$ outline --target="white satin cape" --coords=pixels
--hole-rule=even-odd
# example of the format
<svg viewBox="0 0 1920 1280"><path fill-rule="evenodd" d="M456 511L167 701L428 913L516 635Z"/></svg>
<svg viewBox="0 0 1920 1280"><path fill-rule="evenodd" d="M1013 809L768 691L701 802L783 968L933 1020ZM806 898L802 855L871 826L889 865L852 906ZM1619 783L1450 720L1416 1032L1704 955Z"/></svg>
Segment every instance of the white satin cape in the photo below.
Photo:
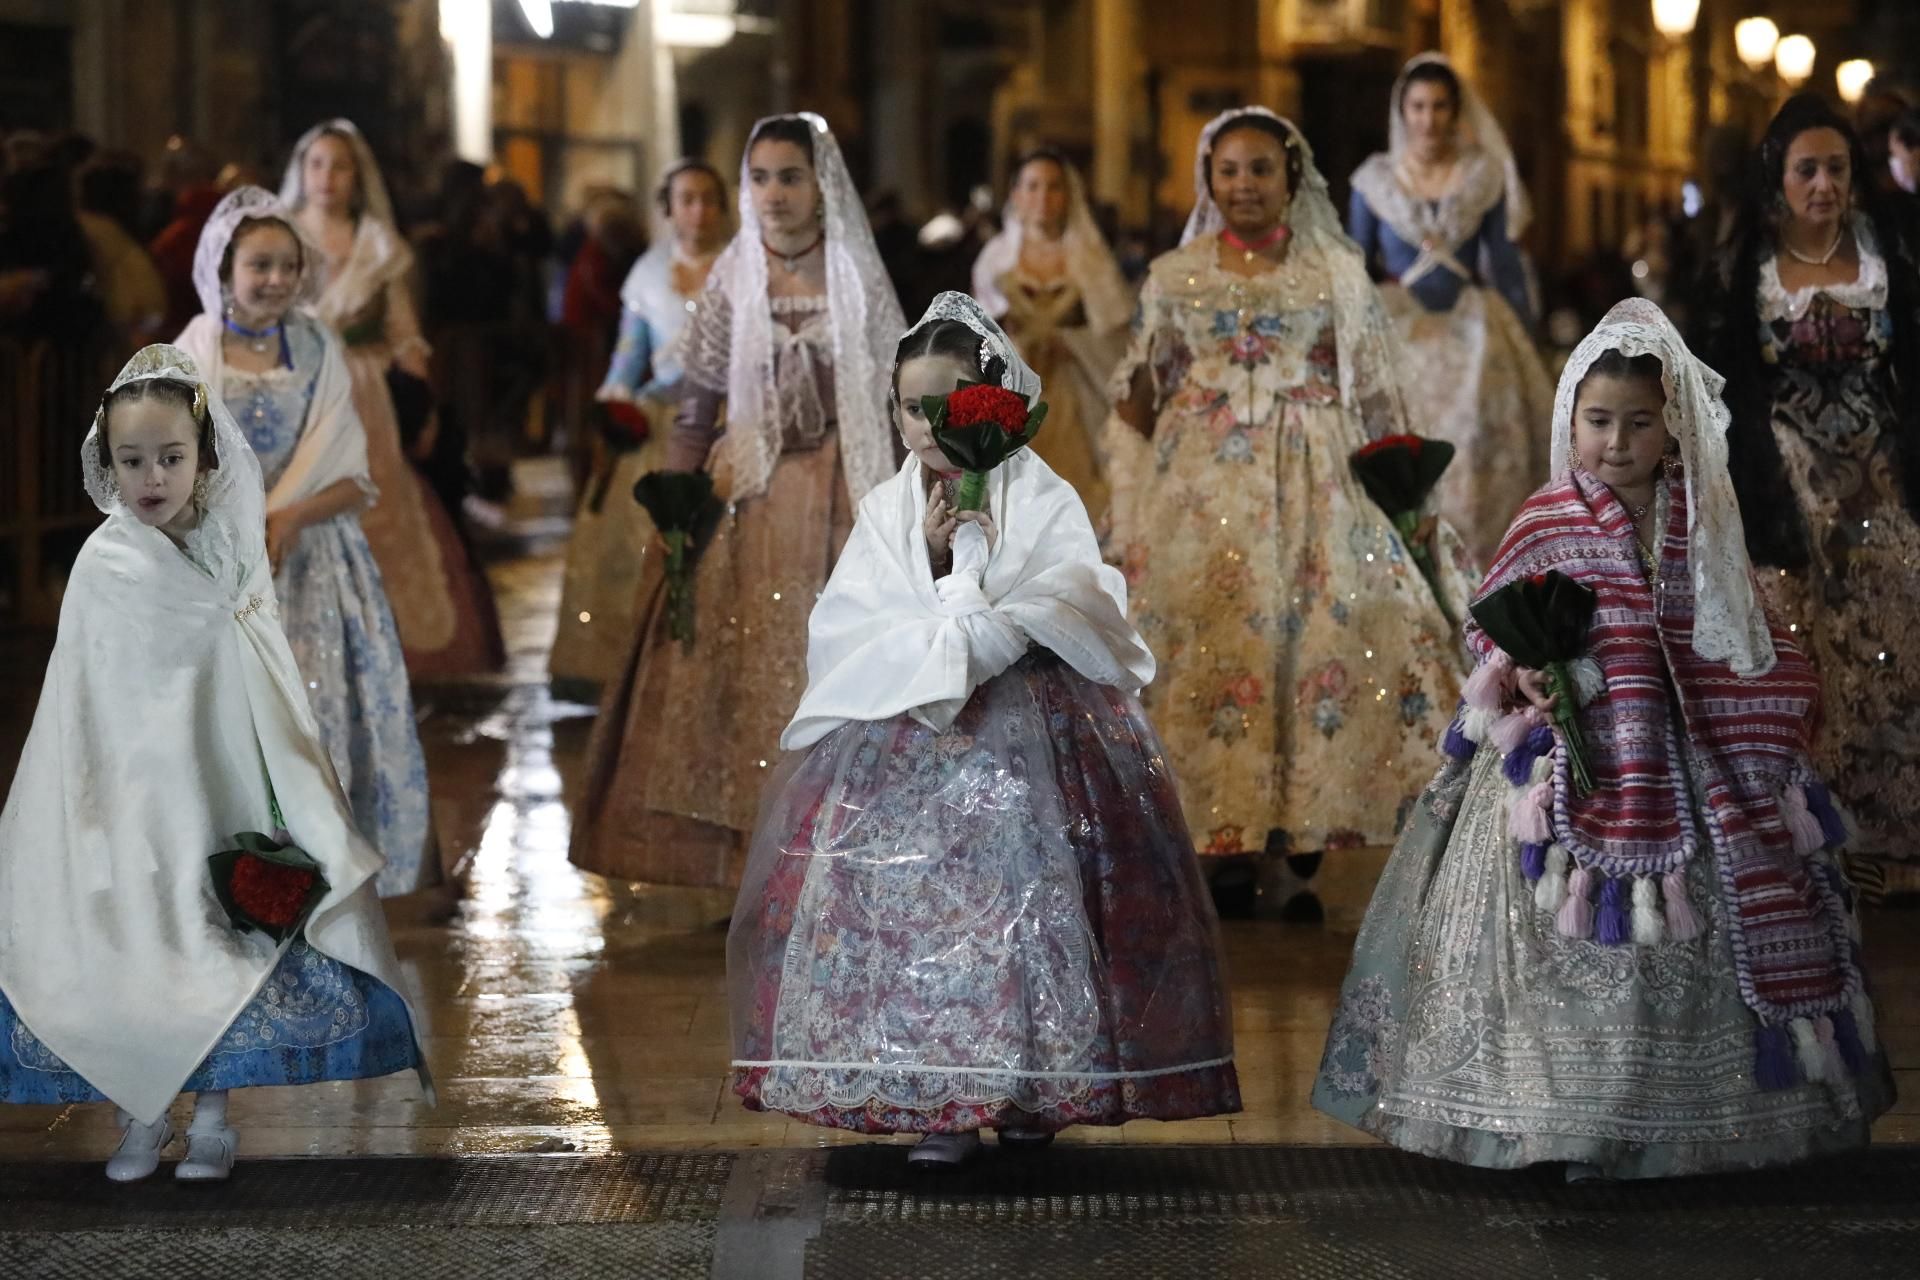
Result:
<svg viewBox="0 0 1920 1280"><path fill-rule="evenodd" d="M809 619L808 688L780 743L785 750L805 749L847 721L883 721L903 713L939 732L949 728L975 688L1013 664L1033 641L1094 682L1134 693L1152 681L1155 659L1127 620L1126 580L1101 559L1093 528L1077 493L1030 450L1023 449L987 476L988 506L1000 533L990 553L979 527L964 523L954 540L954 571L936 582L922 526L928 500L921 465L915 457L862 500L852 535Z"/></svg>
<svg viewBox="0 0 1920 1280"><path fill-rule="evenodd" d="M312 324L320 334L324 349L301 437L285 470L266 498L266 510L270 514L321 492L343 479L356 481L371 506L379 495L370 475L365 430L352 403L352 385L342 343L327 326L302 313L290 312L285 319L288 325ZM219 317L202 312L189 323L174 343L190 354L211 388L224 397L223 325Z"/></svg>
<svg viewBox="0 0 1920 1280"><path fill-rule="evenodd" d="M331 888L303 929L313 948L384 983L406 1000L418 1039L421 1021L400 972L372 884L383 858L356 832L279 622L273 585L262 554L237 593L202 570L163 534L121 511L92 533L72 571L36 716L0 822L0 988L36 1037L91 1084L143 1123L157 1119L271 974L283 949L259 934L234 930L215 898L206 859L242 831L273 831L267 775L295 842L318 861ZM422 1057L420 1083L433 1095Z"/></svg>

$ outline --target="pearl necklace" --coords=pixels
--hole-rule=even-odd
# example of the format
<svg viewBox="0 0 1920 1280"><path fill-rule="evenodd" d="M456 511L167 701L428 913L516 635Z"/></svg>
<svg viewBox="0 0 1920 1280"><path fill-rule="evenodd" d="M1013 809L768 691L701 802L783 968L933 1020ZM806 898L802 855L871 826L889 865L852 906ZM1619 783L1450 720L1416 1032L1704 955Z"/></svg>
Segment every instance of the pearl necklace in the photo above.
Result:
<svg viewBox="0 0 1920 1280"><path fill-rule="evenodd" d="M1783 235L1780 240L1789 254L1798 261L1811 266L1824 267L1831 261L1845 237L1845 226L1837 228L1833 241L1824 254L1817 258L1801 253Z"/></svg>

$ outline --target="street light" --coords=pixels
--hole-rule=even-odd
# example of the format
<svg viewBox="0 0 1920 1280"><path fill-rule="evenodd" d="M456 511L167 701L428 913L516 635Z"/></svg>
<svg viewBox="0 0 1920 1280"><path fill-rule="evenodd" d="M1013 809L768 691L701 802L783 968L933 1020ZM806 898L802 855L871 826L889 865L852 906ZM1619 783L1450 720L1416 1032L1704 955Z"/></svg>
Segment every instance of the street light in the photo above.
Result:
<svg viewBox="0 0 1920 1280"><path fill-rule="evenodd" d="M1865 59L1852 59L1840 63L1836 70L1836 81L1839 94L1846 103L1853 104L1859 101L1876 73L1873 64Z"/></svg>
<svg viewBox="0 0 1920 1280"><path fill-rule="evenodd" d="M1791 35L1780 40L1775 50L1775 67L1781 78L1790 85L1796 86L1808 79L1812 72L1816 57L1815 47L1812 41L1803 35Z"/></svg>
<svg viewBox="0 0 1920 1280"><path fill-rule="evenodd" d="M1737 55L1750 70L1757 72L1773 61L1780 39L1778 27L1771 19L1764 17L1750 17L1735 24L1734 35Z"/></svg>
<svg viewBox="0 0 1920 1280"><path fill-rule="evenodd" d="M1694 31L1700 6L1700 0L1652 0L1653 25L1663 35L1676 40Z"/></svg>

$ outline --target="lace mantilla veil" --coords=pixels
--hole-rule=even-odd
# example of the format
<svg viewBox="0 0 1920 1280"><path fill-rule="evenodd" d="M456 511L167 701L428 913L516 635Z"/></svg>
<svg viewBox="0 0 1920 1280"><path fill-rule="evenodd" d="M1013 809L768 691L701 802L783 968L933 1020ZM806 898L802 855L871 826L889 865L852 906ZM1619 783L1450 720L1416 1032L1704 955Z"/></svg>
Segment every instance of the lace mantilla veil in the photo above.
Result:
<svg viewBox="0 0 1920 1280"><path fill-rule="evenodd" d="M1207 186L1208 161L1222 126L1252 114L1278 123L1288 133L1287 147L1301 157L1300 175L1287 216L1296 248L1305 247L1321 255L1331 278L1342 402L1360 417L1369 438L1408 431L1408 418L1398 374L1400 363L1397 341L1357 245L1346 234L1330 198L1329 189L1303 133L1292 122L1263 106L1252 105L1226 110L1204 126L1193 163L1196 201L1181 239L1182 246L1224 230L1225 218Z"/></svg>
<svg viewBox="0 0 1920 1280"><path fill-rule="evenodd" d="M303 168L308 149L324 134L344 135L354 156L357 185L362 195L363 213L391 228L396 226L393 207L376 159L364 136L351 120L341 117L320 122L304 133L293 148L280 189L280 201L290 209L297 210L304 204Z"/></svg>
<svg viewBox="0 0 1920 1280"><path fill-rule="evenodd" d="M1506 236L1517 243L1531 222L1531 203L1521 179L1510 143L1494 115L1467 79L1444 53L1429 51L1411 58L1395 80L1390 99L1388 156L1396 168L1412 148L1408 130L1399 108L1411 72L1423 65L1440 65L1453 73L1461 91L1457 122L1464 135L1461 143L1479 148L1492 162L1493 171L1499 176L1500 190L1484 202L1487 208L1498 198L1506 200ZM1487 212L1484 207L1474 212L1475 222Z"/></svg>
<svg viewBox="0 0 1920 1280"><path fill-rule="evenodd" d="M789 117L770 117L755 124L754 133L775 119L800 119L811 129L815 172L823 213L837 432L849 491L855 502L897 470L889 405L892 351L906 326L893 285L878 251L861 200L827 121L812 112ZM714 264L707 287L722 289L732 309L728 357L726 443L733 469L733 493L736 501L765 492L782 450L783 426L775 395L774 338L763 233L751 196L751 146L742 158L739 185L739 233Z"/></svg>
<svg viewBox="0 0 1920 1280"><path fill-rule="evenodd" d="M1066 254L1067 274L1080 291L1089 326L1096 334L1114 331L1129 323L1133 309L1133 296L1092 213L1082 177L1075 167L1061 160L1068 187L1068 214L1062 240ZM1010 197L1003 208L1003 228L982 249L974 270L975 294L992 315L1005 315L1010 305L997 284L1000 276L1018 265L1026 231Z"/></svg>
<svg viewBox="0 0 1920 1280"><path fill-rule="evenodd" d="M276 219L287 225L301 247L303 267L294 305L308 305L317 293L319 252L298 227L291 209L277 196L263 188L249 185L237 188L221 200L207 221L196 247L192 271L193 284L204 313L218 320L226 312L226 297L219 271L228 247L241 224L249 219Z"/></svg>
<svg viewBox="0 0 1920 1280"><path fill-rule="evenodd" d="M984 372L991 356L999 356L1005 363L1005 371L1000 380L1001 386L1022 396L1031 406L1041 394L1042 384L1038 375L1021 357L1012 341L978 301L966 294L947 290L937 296L922 317L907 333L908 338L939 322L951 320L962 322L982 340L977 363Z"/></svg>
<svg viewBox="0 0 1920 1280"><path fill-rule="evenodd" d="M209 387L187 352L173 345L153 344L136 353L109 386L108 395L132 382L172 380L192 388L198 404L204 404L213 422L215 450L219 465L201 476L193 501L202 509L199 526L184 539L193 558L225 588L235 592L246 584L254 567L265 555L265 499L261 473L255 454L216 391ZM137 519L121 502L115 478L101 462L98 442L106 429L104 395L82 446L83 475L87 493L107 517L137 523Z"/></svg>
<svg viewBox="0 0 1920 1280"><path fill-rule="evenodd" d="M1728 662L1738 675L1753 676L1771 671L1775 656L1764 610L1755 593L1741 516L1728 468L1729 412L1721 397L1725 379L1691 353L1668 317L1651 301L1635 298L1618 303L1573 352L1561 376L1555 396L1550 474L1563 476L1573 463L1572 422L1577 390L1588 369L1606 352L1616 350L1629 357L1650 353L1662 362L1666 428L1677 444L1683 464L1689 515L1689 562L1695 597L1693 648L1704 659Z"/></svg>

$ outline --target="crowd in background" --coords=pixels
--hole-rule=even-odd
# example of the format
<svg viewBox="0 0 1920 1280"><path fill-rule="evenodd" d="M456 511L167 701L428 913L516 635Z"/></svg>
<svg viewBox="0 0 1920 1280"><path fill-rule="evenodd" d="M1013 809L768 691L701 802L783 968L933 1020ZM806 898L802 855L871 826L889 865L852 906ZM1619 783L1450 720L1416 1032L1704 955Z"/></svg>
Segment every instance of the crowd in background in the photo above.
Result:
<svg viewBox="0 0 1920 1280"><path fill-rule="evenodd" d="M619 327L621 283L650 238L645 194L604 185L586 188L573 208L541 208L517 180L457 160L445 166L435 192L399 214L418 257L414 282L427 338L435 348L435 386L441 411L423 436L424 415L402 415L416 459L454 510L470 491L492 501L506 495L511 461L525 452L564 448L584 458L595 388L605 371ZM73 133L22 131L0 132L0 339L122 352L174 335L198 309L191 281L192 254L205 221L222 194L262 177L250 164L223 161L177 135L156 162ZM1554 365L1615 302L1638 293L1663 305L1685 326L1688 295L1727 230L1751 147L1737 126L1717 125L1703 139L1700 169L1677 202L1659 204L1616 245L1602 245L1575 262L1541 263L1542 342ZM943 290L967 290L970 268L1000 220L993 194L982 189L960 207L917 222L895 191L870 192L867 204L877 245L909 316ZM1920 108L1882 79L1854 111L1877 188L1900 206L1920 209ZM1112 207L1092 207L1128 283L1138 285L1160 243L1120 225Z"/></svg>

